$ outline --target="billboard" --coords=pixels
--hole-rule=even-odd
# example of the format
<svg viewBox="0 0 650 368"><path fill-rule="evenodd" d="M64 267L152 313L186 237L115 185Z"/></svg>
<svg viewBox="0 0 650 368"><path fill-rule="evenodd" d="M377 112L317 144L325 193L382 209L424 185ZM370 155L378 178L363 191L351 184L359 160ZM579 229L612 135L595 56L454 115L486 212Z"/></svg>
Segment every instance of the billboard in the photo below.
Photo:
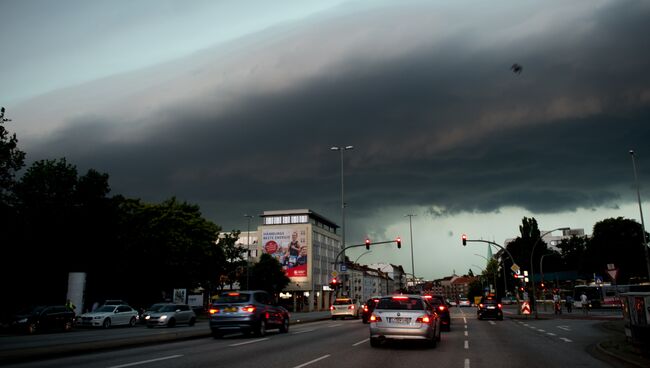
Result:
<svg viewBox="0 0 650 368"><path fill-rule="evenodd" d="M262 251L274 257L281 264L286 275L290 278L292 283L307 282L309 279L309 255L308 226L303 225L299 226L293 226L268 228L262 231Z"/></svg>

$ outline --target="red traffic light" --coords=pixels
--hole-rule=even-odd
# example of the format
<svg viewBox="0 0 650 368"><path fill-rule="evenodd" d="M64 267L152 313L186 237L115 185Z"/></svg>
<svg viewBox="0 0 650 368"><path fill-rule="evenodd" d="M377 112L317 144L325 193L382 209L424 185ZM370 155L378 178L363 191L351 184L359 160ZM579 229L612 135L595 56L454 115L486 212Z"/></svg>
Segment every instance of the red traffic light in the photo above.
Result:
<svg viewBox="0 0 650 368"><path fill-rule="evenodd" d="M396 240L397 245L398 249L401 248L401 237L397 237Z"/></svg>
<svg viewBox="0 0 650 368"><path fill-rule="evenodd" d="M371 243L370 239L366 238L365 241L365 245L367 250L369 250L370 245Z"/></svg>
<svg viewBox="0 0 650 368"><path fill-rule="evenodd" d="M467 239L467 235L466 234L462 234L462 245L465 246L466 246Z"/></svg>

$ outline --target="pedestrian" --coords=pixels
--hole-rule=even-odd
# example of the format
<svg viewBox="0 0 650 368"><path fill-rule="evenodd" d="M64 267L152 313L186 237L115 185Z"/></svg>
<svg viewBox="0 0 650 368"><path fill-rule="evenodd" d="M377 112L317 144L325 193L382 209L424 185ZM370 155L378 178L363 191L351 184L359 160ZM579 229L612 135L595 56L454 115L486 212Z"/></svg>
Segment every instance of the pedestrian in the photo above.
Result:
<svg viewBox="0 0 650 368"><path fill-rule="evenodd" d="M572 312L573 302L573 298L571 295L567 295L566 298L566 304L567 312L570 313Z"/></svg>
<svg viewBox="0 0 650 368"><path fill-rule="evenodd" d="M554 309L554 313L556 314L560 314L562 313L561 304L561 298L559 294L560 293L555 292L553 295Z"/></svg>
<svg viewBox="0 0 650 368"><path fill-rule="evenodd" d="M580 297L581 304L583 312L583 314L588 314L589 310L589 300L584 291L583 292Z"/></svg>
<svg viewBox="0 0 650 368"><path fill-rule="evenodd" d="M72 302L70 299L67 299L65 306L67 309L71 310L71 311L76 313L76 307Z"/></svg>

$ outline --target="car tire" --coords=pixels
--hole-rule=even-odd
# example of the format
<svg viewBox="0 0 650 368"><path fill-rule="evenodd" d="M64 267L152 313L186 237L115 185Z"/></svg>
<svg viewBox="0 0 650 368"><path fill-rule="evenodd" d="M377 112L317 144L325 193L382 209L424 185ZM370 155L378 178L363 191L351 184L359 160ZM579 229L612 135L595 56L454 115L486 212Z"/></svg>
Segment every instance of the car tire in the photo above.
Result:
<svg viewBox="0 0 650 368"><path fill-rule="evenodd" d="M132 327L136 326L137 322L137 319L134 317L133 316L129 322L129 326Z"/></svg>
<svg viewBox="0 0 650 368"><path fill-rule="evenodd" d="M284 318L282 322L282 324L279 328L279 331L282 333L287 333L289 330L289 320L288 318Z"/></svg>
<svg viewBox="0 0 650 368"><path fill-rule="evenodd" d="M499 316L497 319L497 320L502 321L503 321L503 316Z"/></svg>
<svg viewBox="0 0 650 368"><path fill-rule="evenodd" d="M370 343L371 347L379 347L381 344L380 340L376 338L370 338Z"/></svg>
<svg viewBox="0 0 650 368"><path fill-rule="evenodd" d="M334 316L331 317L332 320L336 320L338 318Z"/></svg>
<svg viewBox="0 0 650 368"><path fill-rule="evenodd" d="M196 318L192 317L189 322L188 324L190 327L195 325L196 322Z"/></svg>
<svg viewBox="0 0 650 368"><path fill-rule="evenodd" d="M435 349L437 346L437 341L438 341L435 334L434 335L431 340L429 346L433 349Z"/></svg>
<svg viewBox="0 0 650 368"><path fill-rule="evenodd" d="M111 322L110 318L107 318L103 321L102 326L102 327L106 329L110 328L111 324Z"/></svg>
<svg viewBox="0 0 650 368"><path fill-rule="evenodd" d="M33 334L37 332L37 324L35 323L29 323L29 325L27 327L27 333L29 334Z"/></svg>
<svg viewBox="0 0 650 368"><path fill-rule="evenodd" d="M66 321L63 326L63 330L66 332L68 332L72 330L73 328L73 322L70 321Z"/></svg>
<svg viewBox="0 0 650 368"><path fill-rule="evenodd" d="M148 323L146 327L149 328L153 328L154 326L149 324Z"/></svg>
<svg viewBox="0 0 650 368"><path fill-rule="evenodd" d="M266 320L262 319L259 324L255 332L255 335L260 337L264 337L266 334L267 324Z"/></svg>
<svg viewBox="0 0 650 368"><path fill-rule="evenodd" d="M169 328L174 328L176 325L176 320L173 318L172 318L168 321L167 326Z"/></svg>
<svg viewBox="0 0 650 368"><path fill-rule="evenodd" d="M212 329L211 334L214 339L218 339L222 338L222 334L220 332L213 330Z"/></svg>

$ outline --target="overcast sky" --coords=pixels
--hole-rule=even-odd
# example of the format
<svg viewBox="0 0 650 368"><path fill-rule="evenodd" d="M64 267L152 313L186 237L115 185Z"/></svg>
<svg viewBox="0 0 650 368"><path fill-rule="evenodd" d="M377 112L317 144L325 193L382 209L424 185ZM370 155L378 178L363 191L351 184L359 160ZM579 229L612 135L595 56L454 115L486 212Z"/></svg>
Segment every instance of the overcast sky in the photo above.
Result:
<svg viewBox="0 0 650 368"><path fill-rule="evenodd" d="M536 217L542 231L567 226L590 233L595 222L619 216L640 221L630 150L635 149L642 199L649 197L650 158L650 2L643 0L528 1L171 1L0 0L0 101L29 161L64 157L84 174L89 167L109 174L112 192L157 203L173 196L200 206L205 216L227 230L247 228L245 214L258 214L266 210L308 208L340 224L340 153L329 150L332 145L354 145L344 156L347 242L361 244L366 236L381 242L401 235L404 247L378 246L358 260L362 263L391 262L411 271L409 217L411 213L415 274L429 279L484 268L487 245L461 246L460 235L500 242L516 236L523 217ZM348 252L353 261L366 248ZM520 74L510 69L515 62L524 67Z"/></svg>

